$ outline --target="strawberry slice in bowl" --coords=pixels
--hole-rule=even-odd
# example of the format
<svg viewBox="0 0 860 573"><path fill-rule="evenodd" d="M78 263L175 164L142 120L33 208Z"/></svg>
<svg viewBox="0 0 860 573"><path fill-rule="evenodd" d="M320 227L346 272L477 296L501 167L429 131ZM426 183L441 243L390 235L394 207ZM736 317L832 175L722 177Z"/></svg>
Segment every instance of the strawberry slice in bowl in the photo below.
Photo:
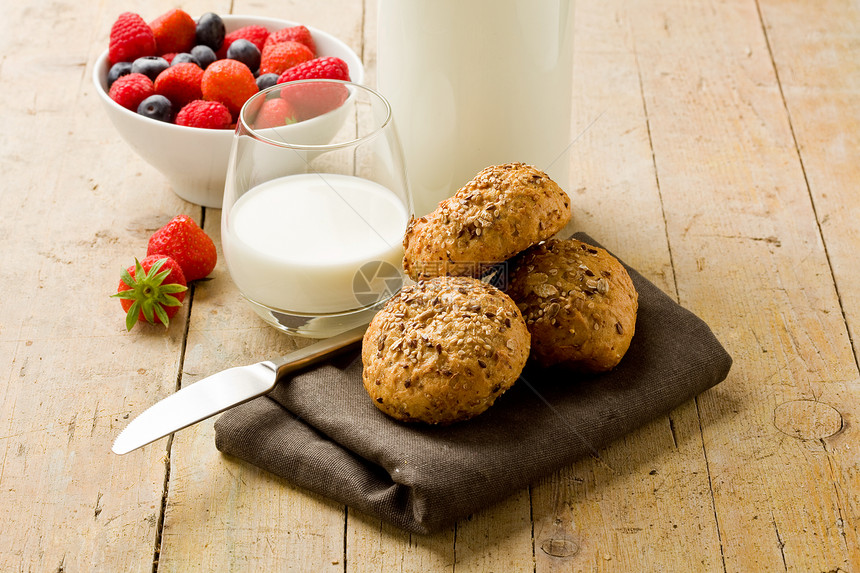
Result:
<svg viewBox="0 0 860 573"><path fill-rule="evenodd" d="M321 116L342 106L349 96L349 92L346 84L334 81L304 80L293 83L282 85L280 91L280 97L288 103L294 114L295 119L300 122Z"/></svg>

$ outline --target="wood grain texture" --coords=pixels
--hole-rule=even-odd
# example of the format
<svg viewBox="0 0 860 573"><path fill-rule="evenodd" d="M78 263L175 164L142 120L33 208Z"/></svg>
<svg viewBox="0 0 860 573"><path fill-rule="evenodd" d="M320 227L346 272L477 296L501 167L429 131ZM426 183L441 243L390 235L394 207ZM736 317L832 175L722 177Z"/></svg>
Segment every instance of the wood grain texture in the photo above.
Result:
<svg viewBox="0 0 860 573"><path fill-rule="evenodd" d="M345 511L343 506L291 485L283 480L238 460L223 456L214 447L214 418L177 433L173 438L170 449L171 460L159 560L159 571L217 570L244 571L252 568L264 570L317 571L342 570L344 521ZM183 387L209 375L233 366L254 363L287 353L308 342L285 336L265 324L242 299L230 280L220 247L220 209L207 209L204 229L218 245L219 262L211 275L212 280L196 286L182 374Z"/></svg>
<svg viewBox="0 0 860 573"><path fill-rule="evenodd" d="M533 490L536 571L634 571L679 570L713 571L721 569L718 529L715 522L696 406L690 402L628 436L536 484ZM574 68L574 133L580 137L572 148L573 230L585 230L672 296L676 292L641 83L630 19L622 3L578 3L576 16L577 28Z"/></svg>
<svg viewBox="0 0 860 573"><path fill-rule="evenodd" d="M214 448L213 419L174 435L171 446L171 461L159 558L159 571L217 570L342 571L344 566L344 539L345 507L299 488L243 462L223 456ZM195 288L182 374L183 387L211 374L232 366L252 363L281 355L312 342L283 335L264 323L243 300L230 279L220 248L220 209L206 209L204 228L218 246L219 262L209 281ZM249 3L235 2L231 13L263 15L297 21L322 28L347 42L355 51L360 51L361 5L338 11L334 4L311 6L306 3Z"/></svg>
<svg viewBox="0 0 860 573"><path fill-rule="evenodd" d="M163 443L122 458L110 454L110 444L131 415L175 389L187 311L178 314L172 329L141 328L133 335L126 334L118 301L108 298L118 283L119 271L144 254L147 235L182 204L119 138L100 108L90 80L94 58L107 44L107 30L116 14L111 8L95 4L33 3L3 5L2 109L0 113L4 127L0 155L4 181L0 193L3 214L0 288L5 295L0 314L0 345L7 369L0 385L2 428L0 435L0 529L4 541L0 556L0 570L64 571L105 570L151 571L164 480Z"/></svg>
<svg viewBox="0 0 860 573"><path fill-rule="evenodd" d="M731 379L698 399L725 569L732 571L762 570L783 565L784 569L817 570L849 569L838 492L846 487L832 467L838 463L817 441L789 439L774 426L774 411L787 400L812 399L856 408L856 395L848 390L857 373L817 223L755 2L733 1L711 6L662 1L649 6L629 5L639 61L657 171L681 304L696 311L719 332L736 360ZM695 133L684 129L695 124Z"/></svg>
<svg viewBox="0 0 860 573"><path fill-rule="evenodd" d="M860 7L853 2L831 1L822 6L812 6L802 2L761 2L759 7L771 56L780 81L781 90L830 267L856 360L860 354L856 338L860 328L860 270L857 265L858 225L860 210L856 197L860 175L860 60L856 57L860 43ZM807 442L816 443L815 453L828 461L826 479L833 485L839 515L830 525L842 538L847 557L837 565L847 570L860 570L860 536L857 517L860 512L860 475L857 471L860 455L850 444L857 438L856 427L860 381L856 377L845 381L845 395L827 391L827 385L819 383L819 394L785 404L775 414L774 423L782 432ZM800 38L796 32L799 27L806 31Z"/></svg>

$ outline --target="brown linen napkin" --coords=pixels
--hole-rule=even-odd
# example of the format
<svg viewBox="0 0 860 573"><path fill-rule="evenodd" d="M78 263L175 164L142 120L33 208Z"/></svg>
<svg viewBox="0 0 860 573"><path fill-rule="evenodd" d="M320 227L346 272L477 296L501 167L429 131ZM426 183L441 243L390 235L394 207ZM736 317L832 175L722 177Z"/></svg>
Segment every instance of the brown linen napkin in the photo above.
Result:
<svg viewBox="0 0 860 573"><path fill-rule="evenodd" d="M627 355L615 369L605 374L589 376L527 368L514 386L485 413L469 421L446 427L402 424L387 417L373 406L361 383L361 359L356 351L300 374L276 387L272 393L227 411L215 422L217 449L247 461L302 486L418 534L439 529L509 495L528 484L604 446L650 420L665 413L725 379L733 362L706 324L628 266L639 295L639 311L635 335ZM597 245L589 236L577 233L576 238Z"/></svg>

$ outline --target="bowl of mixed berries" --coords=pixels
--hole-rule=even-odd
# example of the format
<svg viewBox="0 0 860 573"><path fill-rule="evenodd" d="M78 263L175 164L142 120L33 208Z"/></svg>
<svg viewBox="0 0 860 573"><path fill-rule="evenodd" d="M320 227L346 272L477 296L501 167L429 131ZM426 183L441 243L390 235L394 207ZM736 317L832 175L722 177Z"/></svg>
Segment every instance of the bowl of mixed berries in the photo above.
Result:
<svg viewBox="0 0 860 573"><path fill-rule="evenodd" d="M108 116L122 137L142 158L165 176L175 192L185 200L208 207L220 207L235 123L243 104L253 95L276 84L309 79L331 79L363 83L363 65L357 54L342 41L326 32L291 21L254 16L220 15L210 12L195 19L181 9L173 9L148 22L140 15L129 12L121 13L111 27L109 48L97 58L92 78ZM285 126L296 122L296 118L284 117Z"/></svg>

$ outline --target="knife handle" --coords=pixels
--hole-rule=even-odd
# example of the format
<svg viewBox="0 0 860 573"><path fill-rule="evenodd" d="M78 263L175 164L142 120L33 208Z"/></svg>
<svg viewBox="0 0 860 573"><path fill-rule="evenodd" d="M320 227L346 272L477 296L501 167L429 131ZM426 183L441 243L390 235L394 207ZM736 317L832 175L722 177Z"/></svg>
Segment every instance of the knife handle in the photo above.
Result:
<svg viewBox="0 0 860 573"><path fill-rule="evenodd" d="M366 324L313 344L276 359L268 361L269 365L276 371L276 381L280 381L285 376L321 361L339 352L345 351L361 341L367 328Z"/></svg>

